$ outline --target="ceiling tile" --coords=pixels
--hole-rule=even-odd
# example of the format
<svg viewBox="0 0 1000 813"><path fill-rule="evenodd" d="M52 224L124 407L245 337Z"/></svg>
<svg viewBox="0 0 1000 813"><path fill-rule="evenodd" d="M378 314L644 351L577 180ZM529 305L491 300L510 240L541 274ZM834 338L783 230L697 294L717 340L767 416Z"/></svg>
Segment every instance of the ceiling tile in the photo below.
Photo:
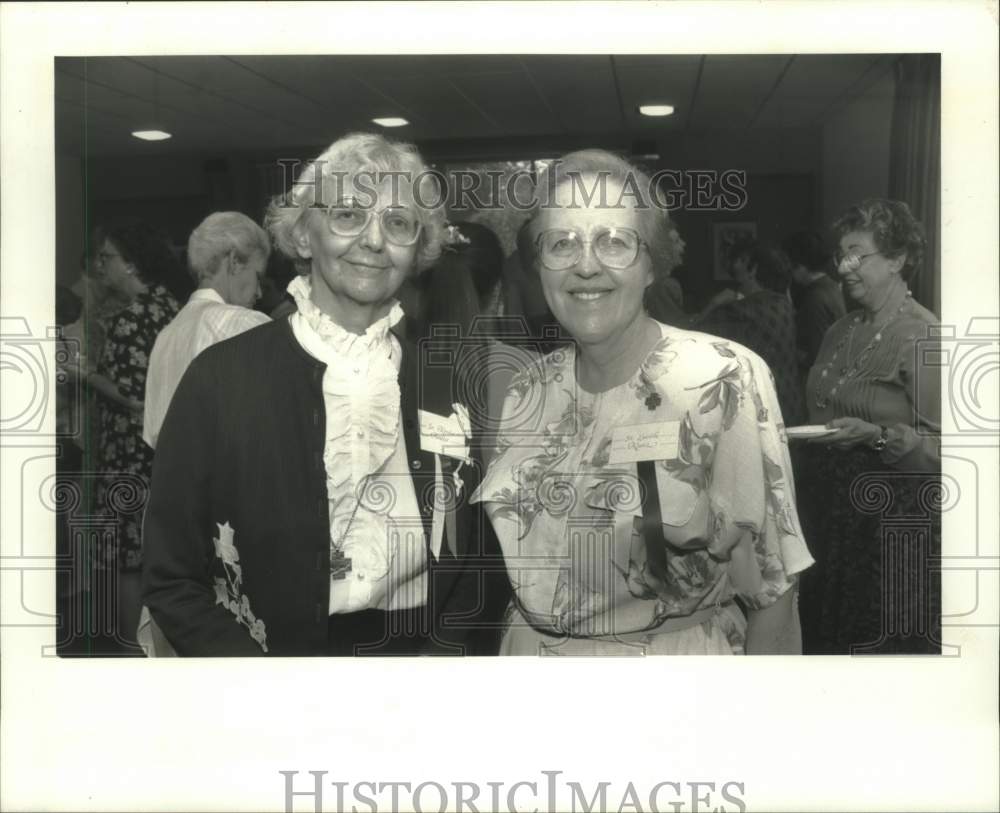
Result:
<svg viewBox="0 0 1000 813"><path fill-rule="evenodd" d="M839 55L808 54L796 55L780 84L764 106L753 126L763 128L802 127L815 125L834 100L849 92L852 87L879 59L878 54Z"/></svg>
<svg viewBox="0 0 1000 813"><path fill-rule="evenodd" d="M605 55L538 56L532 55L521 58L531 82L554 113L562 133L604 133L618 128L621 124L620 108L609 57Z"/></svg>
<svg viewBox="0 0 1000 813"><path fill-rule="evenodd" d="M750 126L788 61L789 55L710 55L706 57L698 93L691 116L690 129L697 131L713 129L726 130L741 130Z"/></svg>

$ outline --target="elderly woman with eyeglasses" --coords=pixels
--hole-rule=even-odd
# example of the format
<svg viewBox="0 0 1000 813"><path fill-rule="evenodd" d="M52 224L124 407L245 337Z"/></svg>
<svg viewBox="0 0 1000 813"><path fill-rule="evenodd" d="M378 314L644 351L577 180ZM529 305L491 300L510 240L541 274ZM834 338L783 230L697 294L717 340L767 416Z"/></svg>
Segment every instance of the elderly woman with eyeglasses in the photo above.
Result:
<svg viewBox="0 0 1000 813"><path fill-rule="evenodd" d="M497 453L474 499L484 501L502 546L514 593L501 650L504 654L587 655L794 653L800 649L793 594L798 574L811 563L796 517L787 447L780 435L781 415L769 371L758 357L738 344L662 324L649 317L642 306L646 287L676 264L682 244L646 174L617 157L599 150L585 150L560 158L538 181L538 209L532 223L539 274L549 307L575 343L551 353L512 381L500 421Z"/></svg>
<svg viewBox="0 0 1000 813"><path fill-rule="evenodd" d="M404 280L438 260L446 234L442 192L414 147L374 135L354 134L335 142L303 171L288 195L273 201L265 221L279 251L296 260L301 273L288 287L298 309L289 316L212 347L196 358L179 385L161 430L146 528L145 603L166 640L180 655L230 655L477 654L488 638L476 636L490 574L471 568L488 543L466 494L478 484L475 446L465 408L452 393L451 368L424 364L415 347L394 333L403 314L395 295Z"/></svg>
<svg viewBox="0 0 1000 813"><path fill-rule="evenodd" d="M839 244L838 273L847 296L861 306L829 327L809 374L806 393L810 424L825 426L830 432L795 449L802 520L818 562L802 584L802 621L805 652L818 654L879 653L932 653L940 651L940 575L932 560L939 556L940 514L935 502L940 476L940 385L935 316L914 300L907 285L921 266L925 244L922 227L904 202L873 198L848 209L832 226ZM910 517L909 529L891 533L892 518Z"/></svg>

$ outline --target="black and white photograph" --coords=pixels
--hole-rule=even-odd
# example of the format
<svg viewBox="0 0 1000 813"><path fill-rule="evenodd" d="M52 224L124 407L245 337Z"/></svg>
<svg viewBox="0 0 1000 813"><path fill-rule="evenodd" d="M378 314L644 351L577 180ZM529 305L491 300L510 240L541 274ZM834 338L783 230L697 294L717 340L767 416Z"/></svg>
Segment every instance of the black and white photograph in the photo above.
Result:
<svg viewBox="0 0 1000 813"><path fill-rule="evenodd" d="M997 478L1000 372L996 227L997 43L968 33L991 18L978 3L925 4L907 32L885 27L901 5L807 4L664 4L411 4L122 4L4 7L3 182L3 616L5 809L532 810L993 809L997 774L998 533L988 485ZM14 37L43 25L57 33L39 56ZM787 23L752 49L739 34ZM979 119L959 117L980 97Z"/></svg>

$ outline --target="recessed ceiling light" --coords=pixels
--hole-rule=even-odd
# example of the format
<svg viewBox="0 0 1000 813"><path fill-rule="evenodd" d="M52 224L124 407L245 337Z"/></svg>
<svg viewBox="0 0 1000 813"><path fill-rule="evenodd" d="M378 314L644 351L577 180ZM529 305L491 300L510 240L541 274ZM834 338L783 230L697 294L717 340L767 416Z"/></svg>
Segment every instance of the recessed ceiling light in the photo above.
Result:
<svg viewBox="0 0 1000 813"><path fill-rule="evenodd" d="M642 115L654 117L660 117L672 115L674 112L674 107L671 105L655 104L639 105L639 111Z"/></svg>
<svg viewBox="0 0 1000 813"><path fill-rule="evenodd" d="M149 141L160 141L169 139L173 136L169 133L161 130L138 130L132 132L131 135L137 139Z"/></svg>
<svg viewBox="0 0 1000 813"><path fill-rule="evenodd" d="M381 118L373 118L372 121L380 126L389 128L405 126L409 124L407 119L399 117L383 117Z"/></svg>

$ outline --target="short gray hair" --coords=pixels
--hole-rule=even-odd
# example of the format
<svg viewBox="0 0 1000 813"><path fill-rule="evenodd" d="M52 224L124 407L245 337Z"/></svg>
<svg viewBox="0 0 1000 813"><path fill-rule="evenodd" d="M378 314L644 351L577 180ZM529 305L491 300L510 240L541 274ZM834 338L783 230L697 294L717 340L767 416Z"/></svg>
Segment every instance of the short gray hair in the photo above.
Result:
<svg viewBox="0 0 1000 813"><path fill-rule="evenodd" d="M314 203L326 200L328 196L324 186L332 186L331 178L338 174L349 176L372 172L406 173L414 185L414 195L418 198L417 213L423 226L417 246L417 271L423 271L439 259L446 236L446 192L439 176L428 168L416 147L408 143L392 141L379 134L351 133L337 140L305 167L288 193L274 198L268 207L264 223L278 250L295 261L299 273L308 273L310 263L301 259L296 250L297 237L303 216Z"/></svg>
<svg viewBox="0 0 1000 813"><path fill-rule="evenodd" d="M203 281L215 275L222 260L230 251L235 251L238 257L244 261L257 252L267 259L270 254L270 245L265 230L244 214L237 212L215 212L206 217L192 232L189 238L187 249L189 266L196 279Z"/></svg>

